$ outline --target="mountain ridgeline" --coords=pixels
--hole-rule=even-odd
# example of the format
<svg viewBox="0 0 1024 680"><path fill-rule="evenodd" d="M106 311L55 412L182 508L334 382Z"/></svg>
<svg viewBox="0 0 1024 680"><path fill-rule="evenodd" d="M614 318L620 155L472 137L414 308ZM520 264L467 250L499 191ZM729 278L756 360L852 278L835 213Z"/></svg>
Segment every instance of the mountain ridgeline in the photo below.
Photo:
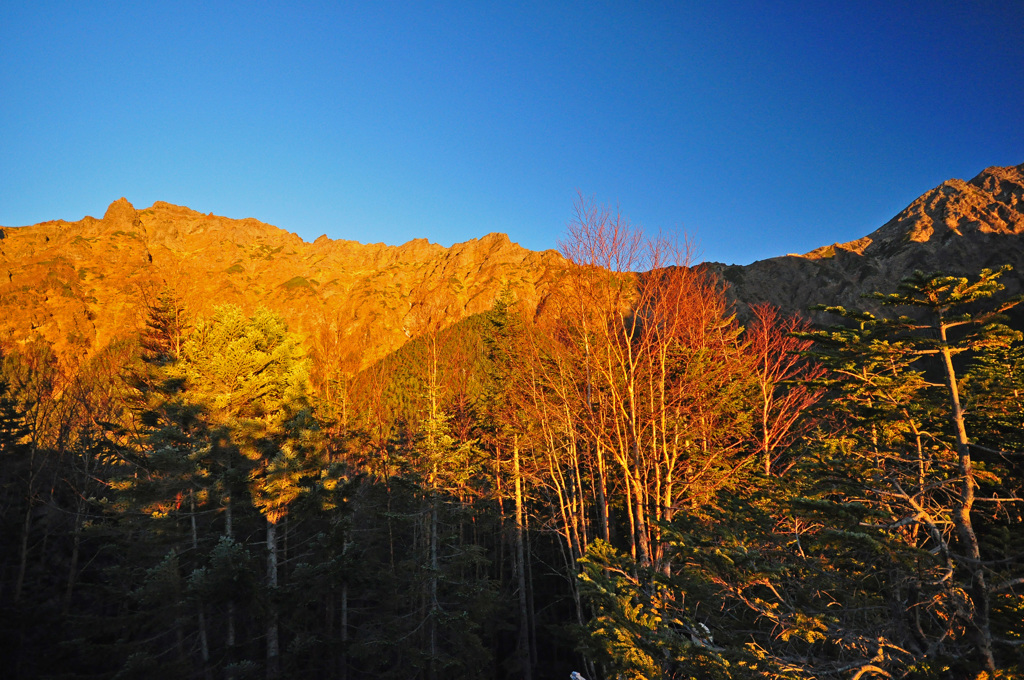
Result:
<svg viewBox="0 0 1024 680"><path fill-rule="evenodd" d="M215 304L231 303L250 310L263 305L281 314L293 332L329 345L334 357L357 369L383 357L416 335L489 309L500 292L507 287L525 304L536 308L566 264L556 252L529 252L498 233L447 248L417 238L399 247L332 240L323 235L312 243L254 219L232 219L205 214L163 202L139 211L123 198L111 204L102 219L86 217L77 222L51 221L31 226L0 229L0 343L24 342L38 335L61 353L90 354L118 336L140 331L146 305L169 287L194 315L208 314Z"/></svg>
<svg viewBox="0 0 1024 680"><path fill-rule="evenodd" d="M233 303L249 310L261 305L280 313L295 333L329 348L333 359L356 371L394 351L412 337L487 310L506 287L530 311L540 307L565 271L566 261L555 251L533 252L520 247L499 233L446 248L419 238L398 247L319 238L308 244L296 235L252 219L228 219L161 202L139 211L123 198L111 204L102 219L86 217L76 222L57 220L31 226L0 228L0 344L21 343L39 336L61 353L89 355L118 336L140 330L146 303L166 287L174 290L194 314L208 313L214 304ZM952 179L926 193L875 232L856 241L825 246L803 255L787 255L743 265L705 264L725 282L743 320L748 305L767 301L784 311L805 313L815 304L863 306L862 293L889 290L913 270L967 273L1024 261L1024 167L990 167L968 182ZM1022 289L1020 268L1002 279L1011 294Z"/></svg>

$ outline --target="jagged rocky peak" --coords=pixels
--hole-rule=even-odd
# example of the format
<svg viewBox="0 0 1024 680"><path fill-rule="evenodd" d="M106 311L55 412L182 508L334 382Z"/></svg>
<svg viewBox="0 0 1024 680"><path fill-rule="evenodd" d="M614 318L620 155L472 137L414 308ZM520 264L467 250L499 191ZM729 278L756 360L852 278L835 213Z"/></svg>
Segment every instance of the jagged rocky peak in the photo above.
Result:
<svg viewBox="0 0 1024 680"><path fill-rule="evenodd" d="M859 255L887 255L903 250L908 243L926 244L930 248L938 248L947 245L950 239L976 233L1003 235L1024 234L1024 164L1016 166L988 168L968 182L958 179L950 179L922 195L885 224L869 235L855 241L820 247L800 257L815 260L828 259L843 251Z"/></svg>
<svg viewBox="0 0 1024 680"><path fill-rule="evenodd" d="M988 168L968 182L956 179L948 180L920 197L872 236L875 241L903 238L922 243L937 237L944 240L952 236L962 236L968 233L1015 234L1024 233L1024 204L1021 199L1024 194L1024 164L1017 166Z"/></svg>
<svg viewBox="0 0 1024 680"><path fill-rule="evenodd" d="M135 207L125 198L123 197L110 204L105 213L102 221L107 228L118 230L129 231L142 225Z"/></svg>
<svg viewBox="0 0 1024 680"><path fill-rule="evenodd" d="M135 332L147 293L172 288L194 318L207 313L213 304L232 303L250 310L262 305L280 312L292 330L307 338L321 337L328 327L337 356L357 357L360 367L380 358L408 341L406 318L413 307L429 309L429 321L443 327L489 308L504 288L510 288L530 314L553 287L564 263L556 253L527 251L502 234L492 234L447 248L419 238L397 247L320 238L310 245L297 235L252 218L234 219L160 201L138 211L123 197L110 205L102 219L87 217L72 223L45 223L5 234L0 262L12 275L0 280L0 343L42 336L60 353L81 356L122 334Z"/></svg>
<svg viewBox="0 0 1024 680"><path fill-rule="evenodd" d="M1024 164L1016 166L987 168L969 183L977 186L1000 202L1010 207L1019 213L1024 213Z"/></svg>

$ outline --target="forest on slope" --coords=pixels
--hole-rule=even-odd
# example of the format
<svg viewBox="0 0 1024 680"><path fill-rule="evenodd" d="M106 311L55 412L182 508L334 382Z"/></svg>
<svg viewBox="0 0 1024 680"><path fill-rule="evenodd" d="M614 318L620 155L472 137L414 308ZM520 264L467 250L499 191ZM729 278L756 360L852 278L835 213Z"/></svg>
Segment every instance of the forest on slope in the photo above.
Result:
<svg viewBox="0 0 1024 680"><path fill-rule="evenodd" d="M360 372L331 372L330 343L304 345L276 311L225 305L196 311L170 287L144 301L141 324L76 365L41 340L5 345L0 389L2 657L11 677L92 678L564 678L575 669L587 678L726 678L1011 677L1024 671L1024 535L1022 524L1024 344L1002 315L1017 302L1001 289L1002 268L953 277L918 273L873 299L881 313L831 307L837 326L815 328L768 305L754 305L751 322L739 325L719 279L708 269L690 268L687 245L648 237L615 215L582 203L565 241L566 272L537 315L507 287L490 309L452 326L425 323L417 339Z"/></svg>

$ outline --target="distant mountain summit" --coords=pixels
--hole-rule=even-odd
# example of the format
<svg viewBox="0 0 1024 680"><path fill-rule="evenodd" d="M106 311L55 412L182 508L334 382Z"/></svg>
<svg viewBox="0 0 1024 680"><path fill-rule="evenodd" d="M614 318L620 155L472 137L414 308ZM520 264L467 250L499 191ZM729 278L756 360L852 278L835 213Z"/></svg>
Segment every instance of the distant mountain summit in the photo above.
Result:
<svg viewBox="0 0 1024 680"><path fill-rule="evenodd" d="M924 194L884 225L862 239L821 247L803 255L787 255L743 265L708 264L730 284L730 295L741 304L741 316L745 304L766 301L789 311L805 311L814 304L838 304L865 308L861 294L874 291L892 292L900 280L915 270L968 274L1010 263L1016 269L1003 279L1010 292L1020 292L1024 278L1024 164L1014 167L990 167L968 182L953 178Z"/></svg>
<svg viewBox="0 0 1024 680"><path fill-rule="evenodd" d="M229 219L162 202L140 211L123 197L110 205L102 219L86 217L76 222L52 221L31 226L0 228L0 346L43 338L62 354L81 356L143 328L146 303L169 287L193 315L207 313L215 304L234 303L249 311L261 305L278 311L322 358L357 370L394 351L414 336L489 309L502 290L507 288L530 310L537 310L556 286L567 262L555 251L531 252L501 234L492 234L446 248L419 238L398 247L319 238L312 242L252 218ZM745 265L705 264L724 278L742 319L748 304L766 301L788 311L803 311L818 303L865 307L861 293L894 290L899 280L915 270L975 273L982 268L1013 264L1017 269L1004 280L1011 292L1020 292L1024 278L1024 166L988 168L970 181L950 180L923 195L879 229L856 241L825 246L803 255L787 255Z"/></svg>

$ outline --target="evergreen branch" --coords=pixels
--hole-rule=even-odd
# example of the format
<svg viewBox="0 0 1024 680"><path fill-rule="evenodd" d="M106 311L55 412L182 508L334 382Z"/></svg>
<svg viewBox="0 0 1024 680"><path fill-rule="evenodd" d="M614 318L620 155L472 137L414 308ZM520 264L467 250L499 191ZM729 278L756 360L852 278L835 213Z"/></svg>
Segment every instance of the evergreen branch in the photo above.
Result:
<svg viewBox="0 0 1024 680"><path fill-rule="evenodd" d="M1012 579L992 587L992 592L998 592L1004 590L1006 590L1018 585L1024 585L1024 577L1019 577L1021 578Z"/></svg>
<svg viewBox="0 0 1024 680"><path fill-rule="evenodd" d="M968 443L969 447L988 453L1001 456L1024 456L1024 452L1014 451L1007 451L989 448L979 444L973 443Z"/></svg>

